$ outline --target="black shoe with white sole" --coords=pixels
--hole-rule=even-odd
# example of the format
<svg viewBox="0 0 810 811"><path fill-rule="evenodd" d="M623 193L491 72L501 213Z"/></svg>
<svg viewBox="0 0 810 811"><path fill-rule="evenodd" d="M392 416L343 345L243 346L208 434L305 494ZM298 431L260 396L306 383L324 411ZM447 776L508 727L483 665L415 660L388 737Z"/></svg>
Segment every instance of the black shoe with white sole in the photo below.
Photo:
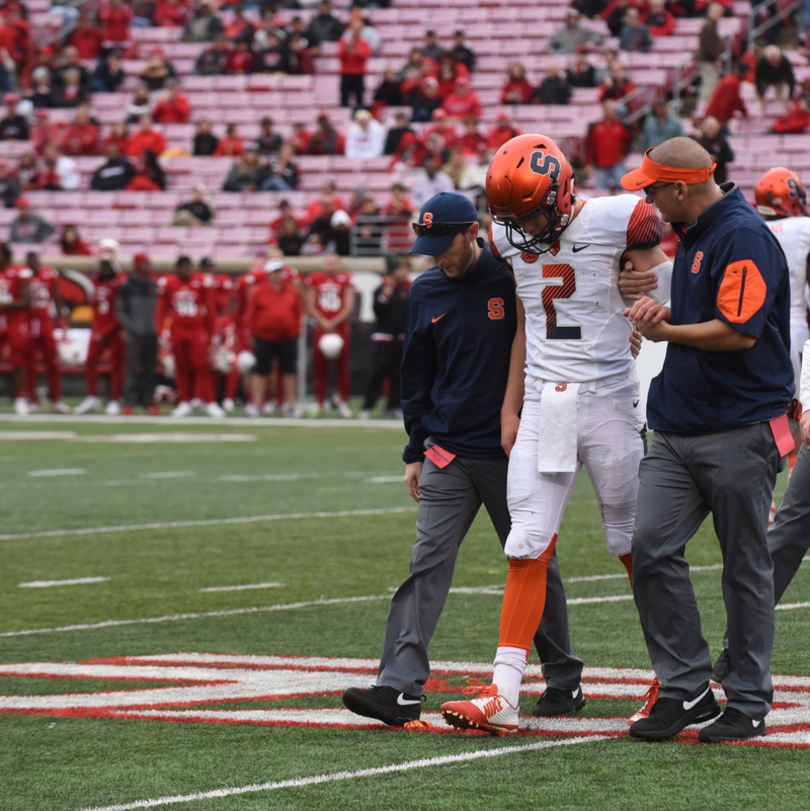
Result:
<svg viewBox="0 0 810 811"><path fill-rule="evenodd" d="M536 717L575 717L587 702L579 685L575 691L565 690L549 687L543 694L532 711L532 715Z"/></svg>
<svg viewBox="0 0 810 811"><path fill-rule="evenodd" d="M376 686L366 689L350 688L345 691L342 697L344 705L351 711L361 716L375 719L391 726L402 726L411 721L419 720L421 711L422 698L418 696L407 695L392 687L380 686Z"/></svg>
<svg viewBox="0 0 810 811"><path fill-rule="evenodd" d="M702 729L698 736L698 740L703 743L737 741L766 735L766 728L763 720L756 721L734 707L727 707L721 716L712 724Z"/></svg>
<svg viewBox="0 0 810 811"><path fill-rule="evenodd" d="M705 682L694 694L685 700L666 698L659 698L653 706L648 717L636 721L630 728L629 733L631 737L652 741L662 741L675 736L688 726L710 720L718 716L721 710L712 692L709 682Z"/></svg>

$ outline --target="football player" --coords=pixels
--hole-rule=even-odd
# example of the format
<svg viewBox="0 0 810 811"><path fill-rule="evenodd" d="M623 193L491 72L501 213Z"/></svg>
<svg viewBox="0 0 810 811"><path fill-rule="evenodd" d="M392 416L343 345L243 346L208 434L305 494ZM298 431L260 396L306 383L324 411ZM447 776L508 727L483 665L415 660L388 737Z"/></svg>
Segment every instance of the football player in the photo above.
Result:
<svg viewBox="0 0 810 811"><path fill-rule="evenodd" d="M194 412L191 403L192 396L205 405L206 413L213 417L222 417L225 413L216 402L213 390L209 354L212 338L215 334L216 303L213 284L208 274L194 273L191 260L184 256L176 261L176 275L162 275L158 282L157 324L159 332L163 333L163 340L170 344L176 365L176 381L179 403L171 415L178 417L189 416ZM168 334L164 332L166 317L171 317L171 325Z"/></svg>
<svg viewBox="0 0 810 811"><path fill-rule="evenodd" d="M340 257L331 253L324 258L322 271L309 274L305 280L306 294L305 301L307 314L318 322L313 333L315 389L316 398L322 412L325 408L328 385L328 369L329 361L321 351L320 340L326 333L336 333L343 339L343 345L339 355L334 359L339 400L338 411L342 417L349 418L353 416L347 404L350 386L349 358L350 352L350 325L348 320L354 309L356 298L351 275L342 271Z"/></svg>
<svg viewBox="0 0 810 811"><path fill-rule="evenodd" d="M37 376L36 365L36 351L40 350L46 370L50 398L53 410L58 413L69 414L72 409L61 400L61 372L59 366L55 331L54 314L58 319L59 326L65 333L67 324L63 316L64 304L58 285L59 273L52 268L40 266L39 255L35 252L29 252L26 257L26 262L31 274L28 284L30 295L30 307L28 311L29 348L27 355L27 385L30 410L38 409L36 389Z"/></svg>
<svg viewBox="0 0 810 811"><path fill-rule="evenodd" d="M493 253L502 257L513 269L518 297L518 323L502 417L502 440L509 457L507 493L512 525L505 547L509 563L492 685L483 688L479 699L442 704L442 715L453 727L482 729L500 735L515 734L518 728L518 696L532 638L545 608L547 567L554 551L563 514L582 467L586 467L597 495L607 549L625 565L632 586L631 542L638 486L638 466L644 452L645 421L630 340L634 329L623 315L625 307L618 285L620 269L628 259L637 270L652 270L658 278L657 296L667 299L672 265L660 249L661 227L658 213L641 198L627 194L584 201L576 199L573 172L566 157L551 138L533 133L513 138L497 150L487 173L487 194L493 222L489 235ZM555 697L560 705L567 702L572 716L584 702L580 687L572 695Z"/></svg>
<svg viewBox="0 0 810 811"><path fill-rule="evenodd" d="M28 318L28 310L30 306L30 292L29 283L32 273L27 267L11 265L12 255L7 245L0 242L0 319L3 323L2 340L8 344L9 358L12 368L12 386L15 412L19 414L29 414L30 409L25 390L29 327Z"/></svg>

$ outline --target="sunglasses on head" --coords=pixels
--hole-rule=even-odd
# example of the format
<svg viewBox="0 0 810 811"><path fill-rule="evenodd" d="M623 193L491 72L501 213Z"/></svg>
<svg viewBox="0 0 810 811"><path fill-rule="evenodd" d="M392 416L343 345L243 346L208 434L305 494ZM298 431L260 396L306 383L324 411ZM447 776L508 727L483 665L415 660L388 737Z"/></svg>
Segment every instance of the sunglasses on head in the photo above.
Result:
<svg viewBox="0 0 810 811"><path fill-rule="evenodd" d="M454 229L463 226L471 226L475 221L465 221L467 222L424 223L426 224L417 223L413 223L413 229L417 236L442 236Z"/></svg>

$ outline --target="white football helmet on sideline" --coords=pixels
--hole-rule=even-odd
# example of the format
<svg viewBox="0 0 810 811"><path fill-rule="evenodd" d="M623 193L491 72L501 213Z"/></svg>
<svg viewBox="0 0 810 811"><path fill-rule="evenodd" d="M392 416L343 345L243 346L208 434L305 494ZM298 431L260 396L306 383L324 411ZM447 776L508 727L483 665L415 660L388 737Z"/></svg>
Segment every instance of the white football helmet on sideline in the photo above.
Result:
<svg viewBox="0 0 810 811"><path fill-rule="evenodd" d="M81 350L78 344L69 338L65 338L57 342L57 352L60 365L68 367L77 366L82 363Z"/></svg>
<svg viewBox="0 0 810 811"><path fill-rule="evenodd" d="M236 363L240 373L244 375L249 374L252 372L256 364L256 358L254 353L247 350L243 350L238 354Z"/></svg>
<svg viewBox="0 0 810 811"><path fill-rule="evenodd" d="M229 374L233 369L236 362L236 355L225 346L219 346L214 354L212 366L213 370L223 374Z"/></svg>
<svg viewBox="0 0 810 811"><path fill-rule="evenodd" d="M162 360L163 376L173 380L176 375L176 362L174 356L171 354L166 354Z"/></svg>
<svg viewBox="0 0 810 811"><path fill-rule="evenodd" d="M328 333L319 338L318 347L326 359L333 360L337 359L342 353L344 346L344 340L338 333Z"/></svg>

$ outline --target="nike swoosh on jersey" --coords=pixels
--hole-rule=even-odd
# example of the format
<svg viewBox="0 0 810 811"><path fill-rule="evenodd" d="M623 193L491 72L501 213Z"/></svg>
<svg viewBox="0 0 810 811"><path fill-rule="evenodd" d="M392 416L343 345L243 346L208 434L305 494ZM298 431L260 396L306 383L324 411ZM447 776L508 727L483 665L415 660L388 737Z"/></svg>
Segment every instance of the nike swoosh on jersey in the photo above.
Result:
<svg viewBox="0 0 810 811"><path fill-rule="evenodd" d="M575 253L579 252L590 246L590 244L587 244L583 245L574 245L572 248L572 252Z"/></svg>
<svg viewBox="0 0 810 811"><path fill-rule="evenodd" d="M397 698L397 703L402 706L412 705L417 704L421 704L421 699L413 700L408 700L404 699L404 694L400 693Z"/></svg>
<svg viewBox="0 0 810 811"><path fill-rule="evenodd" d="M447 312L446 312L441 315L437 317L432 318L432 319L431 323L435 323L437 322L447 314Z"/></svg>
<svg viewBox="0 0 810 811"><path fill-rule="evenodd" d="M707 687L705 691L699 696L695 699L691 701L684 701L683 704L684 710L691 710L694 706L701 701L703 697L707 695L710 691L712 687Z"/></svg>
<svg viewBox="0 0 810 811"><path fill-rule="evenodd" d="M641 400L637 400L633 402L633 408L636 408L638 405L640 401Z"/></svg>

